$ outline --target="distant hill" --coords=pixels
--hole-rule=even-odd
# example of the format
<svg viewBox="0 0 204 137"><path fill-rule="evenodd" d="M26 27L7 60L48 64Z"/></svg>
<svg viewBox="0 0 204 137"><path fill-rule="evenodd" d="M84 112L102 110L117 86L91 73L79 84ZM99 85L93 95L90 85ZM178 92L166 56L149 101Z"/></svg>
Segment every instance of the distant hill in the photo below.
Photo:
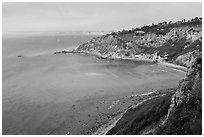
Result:
<svg viewBox="0 0 204 137"><path fill-rule="evenodd" d="M196 56L201 54L202 48L202 18L195 17L197 18L192 19L188 21L184 20L175 22L176 23L170 22L164 22L157 24L147 25L140 28L134 28L131 30L124 30L116 32L113 32L103 36L94 38L90 41L81 45L77 49L77 51L90 53L105 57L122 57L137 58L141 57L151 59L160 62L164 61L173 63L178 64L184 66L188 66Z"/></svg>

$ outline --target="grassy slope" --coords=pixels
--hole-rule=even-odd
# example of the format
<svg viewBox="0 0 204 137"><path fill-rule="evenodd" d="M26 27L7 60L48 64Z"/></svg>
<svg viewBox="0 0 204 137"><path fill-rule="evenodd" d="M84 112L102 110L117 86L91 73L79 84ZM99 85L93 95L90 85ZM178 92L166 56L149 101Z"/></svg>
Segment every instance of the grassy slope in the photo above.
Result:
<svg viewBox="0 0 204 137"><path fill-rule="evenodd" d="M174 112L173 117L171 117L170 122L169 124L164 127L162 127L158 130L157 134L177 135L198 135L202 134L202 101L201 97L197 97L195 96L188 101L190 102L185 102L178 107Z"/></svg>
<svg viewBox="0 0 204 137"><path fill-rule="evenodd" d="M139 106L134 109L131 109L125 113L121 120L119 120L115 127L110 130L107 134L124 134L122 135L129 134L138 134L146 127L154 123L157 123L160 119L162 117L167 114L169 106L171 101L171 97L174 92L172 91L164 96L153 99L146 102Z"/></svg>
<svg viewBox="0 0 204 137"><path fill-rule="evenodd" d="M173 92L171 93L166 95L162 97L161 97L148 101L139 107L130 110L123 116L121 120L119 120L115 127L110 130L107 134L110 135L112 134L127 135L127 134L132 135L140 134L144 129L150 125L154 124L158 124L158 123L160 119L161 118L167 114L171 99L172 94ZM170 119L170 123L169 123L164 127L159 127L156 134L179 135L191 135L202 134L202 96L194 96L187 102L182 103L174 112L172 117ZM201 90L202 82L199 82L197 90Z"/></svg>

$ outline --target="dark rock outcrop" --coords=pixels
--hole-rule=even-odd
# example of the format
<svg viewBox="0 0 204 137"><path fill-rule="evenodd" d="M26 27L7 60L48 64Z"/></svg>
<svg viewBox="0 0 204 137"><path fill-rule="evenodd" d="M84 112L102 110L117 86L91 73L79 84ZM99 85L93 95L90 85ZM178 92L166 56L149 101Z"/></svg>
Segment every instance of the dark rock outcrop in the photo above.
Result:
<svg viewBox="0 0 204 137"><path fill-rule="evenodd" d="M170 108L169 107L168 113L165 120L164 120L162 125L159 129L157 133L158 134L202 134L202 57L197 57L192 64L187 73L186 78L181 81L179 86L176 92L172 97Z"/></svg>

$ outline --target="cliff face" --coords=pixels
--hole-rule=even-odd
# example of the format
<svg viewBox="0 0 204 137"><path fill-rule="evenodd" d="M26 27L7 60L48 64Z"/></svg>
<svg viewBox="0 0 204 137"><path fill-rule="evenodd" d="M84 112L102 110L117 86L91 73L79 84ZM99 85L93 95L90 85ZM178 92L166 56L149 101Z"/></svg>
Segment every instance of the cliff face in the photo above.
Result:
<svg viewBox="0 0 204 137"><path fill-rule="evenodd" d="M197 56L193 62L187 73L186 78L181 81L178 88L175 93L172 97L170 107L168 110L168 113L160 128L157 132L159 134L202 134L202 57Z"/></svg>
<svg viewBox="0 0 204 137"><path fill-rule="evenodd" d="M161 97L156 98L145 102L139 106L133 109L128 110L122 118L118 122L115 127L110 130L107 134L202 134L202 57L198 55L192 63L186 75L186 78L182 80L177 88L171 92Z"/></svg>
<svg viewBox="0 0 204 137"><path fill-rule="evenodd" d="M171 22L167 23L165 22L154 25L154 24L140 28L136 28L131 30L125 31L114 32L100 37L95 38L90 41L79 46L76 50L94 54L105 57L121 57L138 58L142 57L152 59L159 61L164 60L173 63L177 63L177 64L186 66L189 62L187 59L190 55L186 53L193 52L200 53L202 49L202 18L196 18L186 22L184 21L180 21L173 23Z"/></svg>

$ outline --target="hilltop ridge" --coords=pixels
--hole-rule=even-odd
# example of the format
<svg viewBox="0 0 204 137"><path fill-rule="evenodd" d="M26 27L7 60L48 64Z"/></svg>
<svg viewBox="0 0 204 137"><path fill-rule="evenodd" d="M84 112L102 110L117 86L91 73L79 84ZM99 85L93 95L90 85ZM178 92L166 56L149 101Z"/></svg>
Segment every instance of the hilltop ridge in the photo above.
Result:
<svg viewBox="0 0 204 137"><path fill-rule="evenodd" d="M196 56L201 54L202 48L202 18L195 17L197 18L192 19L188 21L184 20L173 23L174 22L164 22L157 24L147 25L140 28L136 28L131 30L124 30L104 35L100 37L96 37L89 41L81 45L74 51L77 52L82 52L95 55L100 56L104 58L124 58L144 60L158 62L167 62L177 64L183 66L189 66L195 58Z"/></svg>

